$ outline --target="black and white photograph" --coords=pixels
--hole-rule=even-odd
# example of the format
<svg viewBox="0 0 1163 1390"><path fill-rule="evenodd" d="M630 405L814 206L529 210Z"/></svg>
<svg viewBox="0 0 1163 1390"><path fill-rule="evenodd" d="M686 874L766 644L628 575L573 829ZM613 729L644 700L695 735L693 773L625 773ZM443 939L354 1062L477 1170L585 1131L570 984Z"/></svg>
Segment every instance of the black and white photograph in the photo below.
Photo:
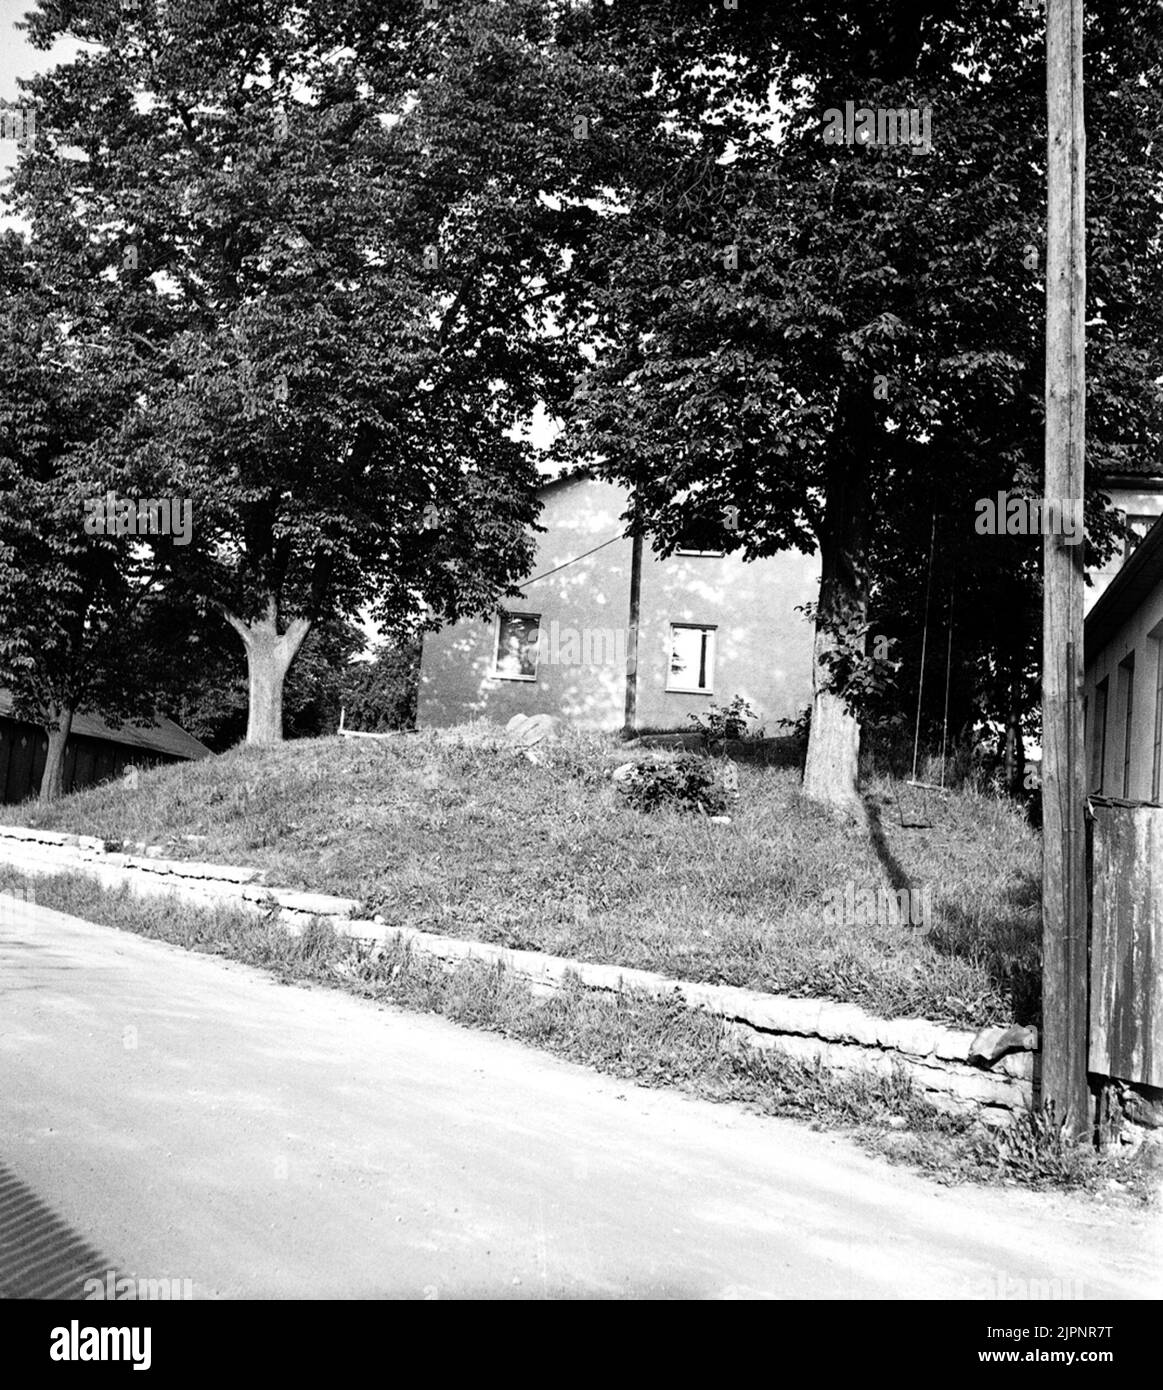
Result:
<svg viewBox="0 0 1163 1390"><path fill-rule="evenodd" d="M297 1348L336 1375L358 1368L370 1303L777 1302L772 1332L835 1373L910 1365L963 1374L995 1363L1132 1368L1144 1355L1140 1305L1163 1294L1163 0L0 0L0 1338L27 1379L74 1361L171 1378L213 1372L239 1336L238 1374L309 1371ZM642 1322L641 1347L682 1343Z"/></svg>

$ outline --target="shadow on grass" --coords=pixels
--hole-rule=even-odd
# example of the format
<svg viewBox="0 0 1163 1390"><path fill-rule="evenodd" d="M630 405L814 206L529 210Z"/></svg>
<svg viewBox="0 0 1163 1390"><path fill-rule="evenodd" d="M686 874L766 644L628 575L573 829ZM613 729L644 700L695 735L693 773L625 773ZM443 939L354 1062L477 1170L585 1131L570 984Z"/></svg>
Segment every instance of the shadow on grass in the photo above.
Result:
<svg viewBox="0 0 1163 1390"><path fill-rule="evenodd" d="M893 890L898 893L916 886L910 876L892 850L885 835L879 807L874 799L866 793L862 793L862 801L865 808L870 839L872 846Z"/></svg>
<svg viewBox="0 0 1163 1390"><path fill-rule="evenodd" d="M1025 871L1004 892L985 918L980 903L944 894L934 905L934 920L925 934L925 941L943 956L963 960L982 970L1002 998L1010 1000L1014 1023L1041 1026L1041 881L1033 872ZM867 813L870 842L893 890L899 892L918 887L887 841L880 808L875 798L866 793L861 796Z"/></svg>
<svg viewBox="0 0 1163 1390"><path fill-rule="evenodd" d="M1015 1023L1041 1027L1041 946L1041 881L1032 873L1026 873L1005 891L995 915L985 924L975 907L947 899L939 904L936 921L925 939L941 954L966 959L984 970L1000 993L1011 1000Z"/></svg>

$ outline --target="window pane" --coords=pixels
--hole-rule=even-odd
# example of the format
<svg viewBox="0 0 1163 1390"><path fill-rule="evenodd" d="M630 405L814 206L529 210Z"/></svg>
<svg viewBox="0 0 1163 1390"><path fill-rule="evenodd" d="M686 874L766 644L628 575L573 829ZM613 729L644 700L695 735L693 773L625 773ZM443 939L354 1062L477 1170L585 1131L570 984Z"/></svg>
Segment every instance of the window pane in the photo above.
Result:
<svg viewBox="0 0 1163 1390"><path fill-rule="evenodd" d="M495 660L496 676L508 678L532 678L536 676L537 668L539 629L539 615L501 614L498 626L497 650Z"/></svg>
<svg viewBox="0 0 1163 1390"><path fill-rule="evenodd" d="M673 688L682 688L694 690L710 690L713 678L713 634L712 629L674 626L672 630L672 642L669 685Z"/></svg>

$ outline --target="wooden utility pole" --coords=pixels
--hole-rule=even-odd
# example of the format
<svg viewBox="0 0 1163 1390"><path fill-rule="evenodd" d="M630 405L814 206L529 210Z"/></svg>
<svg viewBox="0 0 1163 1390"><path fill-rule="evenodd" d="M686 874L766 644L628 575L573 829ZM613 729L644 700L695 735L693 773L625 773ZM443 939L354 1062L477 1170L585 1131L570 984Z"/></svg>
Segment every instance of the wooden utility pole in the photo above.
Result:
<svg viewBox="0 0 1163 1390"><path fill-rule="evenodd" d="M1087 1079L1087 1013L1088 957L1084 811L1086 794L1082 723L1084 543L1066 544L1068 534L1052 534L1044 505L1044 582L1042 692L1043 744L1043 985L1042 1098L1076 1135L1088 1127L1090 1106ZM1046 291L1045 499L1082 512L1084 494L1085 408L1085 142L1083 108L1083 0L1047 0L1048 188Z"/></svg>
<svg viewBox="0 0 1163 1390"><path fill-rule="evenodd" d="M635 530L632 539L632 547L629 600L627 657L624 726L624 733L628 737L636 733L637 725L638 658L641 581L643 546L642 534Z"/></svg>

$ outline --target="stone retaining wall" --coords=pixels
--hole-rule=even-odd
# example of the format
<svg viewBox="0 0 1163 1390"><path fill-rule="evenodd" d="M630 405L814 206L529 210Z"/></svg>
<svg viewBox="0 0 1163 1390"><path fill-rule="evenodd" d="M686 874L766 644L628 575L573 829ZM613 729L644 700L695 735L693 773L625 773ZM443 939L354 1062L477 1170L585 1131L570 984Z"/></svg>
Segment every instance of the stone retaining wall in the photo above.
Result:
<svg viewBox="0 0 1163 1390"><path fill-rule="evenodd" d="M141 895L177 895L183 902L273 912L289 931L300 931L313 917L327 920L342 934L377 944L398 941L451 967L465 958L500 964L541 995L558 990L573 976L588 988L612 992L634 989L658 999L681 998L686 1005L721 1018L742 1045L778 1048L803 1060L818 1059L834 1070L886 1073L903 1067L935 1106L952 1111L976 1111L986 1123L1006 1123L1015 1111L1032 1107L1036 1056L1028 1051L1007 1054L987 1069L967 1061L975 1034L920 1019L880 1020L854 1005L776 995L739 988L681 981L649 971L586 962L387 925L357 918L358 901L326 895L292 892L267 886L261 870L162 858L156 848L137 856L110 849L98 838L0 825L0 861L27 875L84 874L111 888L127 886Z"/></svg>

